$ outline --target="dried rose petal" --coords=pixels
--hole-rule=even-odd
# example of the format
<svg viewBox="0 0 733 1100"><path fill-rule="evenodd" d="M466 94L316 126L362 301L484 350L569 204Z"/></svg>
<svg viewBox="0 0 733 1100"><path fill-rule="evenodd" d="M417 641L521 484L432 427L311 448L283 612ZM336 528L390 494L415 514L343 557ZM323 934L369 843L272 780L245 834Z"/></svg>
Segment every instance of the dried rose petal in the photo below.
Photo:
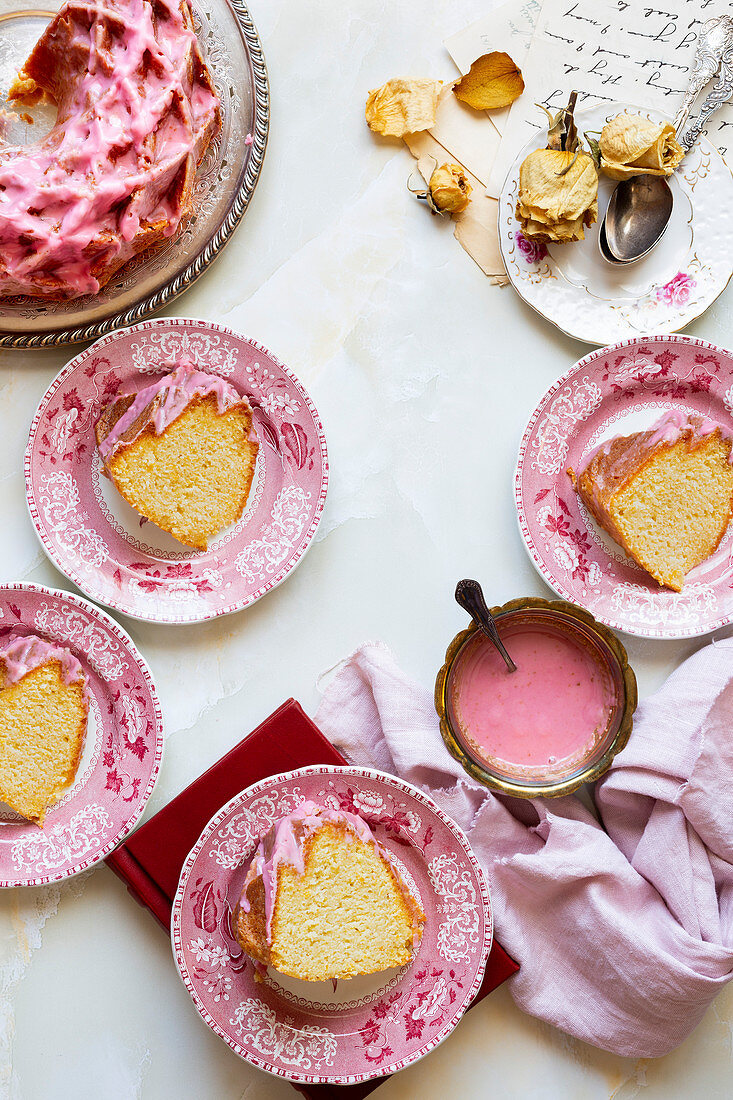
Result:
<svg viewBox="0 0 733 1100"><path fill-rule="evenodd" d="M371 129L385 136L402 137L406 134L427 130L435 124L437 101L442 82L423 79L419 80L407 80L395 79L386 82L381 88L369 92L365 110L366 120Z"/></svg>
<svg viewBox="0 0 733 1100"><path fill-rule="evenodd" d="M521 72L509 55L503 52L491 52L474 61L468 73L461 78L454 86L454 93L462 101L477 110L491 110L509 106L524 91L524 82Z"/></svg>

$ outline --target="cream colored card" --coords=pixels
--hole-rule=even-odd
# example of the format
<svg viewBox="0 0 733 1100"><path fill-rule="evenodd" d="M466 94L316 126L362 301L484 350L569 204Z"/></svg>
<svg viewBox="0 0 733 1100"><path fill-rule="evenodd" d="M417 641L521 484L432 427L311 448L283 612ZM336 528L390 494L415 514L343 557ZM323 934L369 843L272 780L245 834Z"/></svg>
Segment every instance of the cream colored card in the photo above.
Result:
<svg viewBox="0 0 733 1100"><path fill-rule="evenodd" d="M502 286L507 284L508 280L499 248L497 226L498 202L487 195L480 181L464 168L473 190L468 207L464 212L453 217L455 238L492 282ZM418 169L427 183L434 168L436 159L440 158L442 147L427 133L411 135L407 143L416 159Z"/></svg>
<svg viewBox="0 0 733 1100"><path fill-rule="evenodd" d="M429 133L442 145L453 158L478 179L485 188L488 184L494 160L501 141L500 135L485 112L477 111L461 102L454 93L451 86L446 86L440 93L436 115L436 123Z"/></svg>
<svg viewBox="0 0 733 1100"><path fill-rule="evenodd" d="M466 210L453 218L455 224L454 235L464 249L475 261L484 273L502 286L507 280L499 248L497 223L498 203L486 194L486 185L494 154L500 140L498 133L482 112L474 112L456 99L450 87L446 87L440 94L435 126L429 131L408 135L403 139L418 163L418 169L427 183L435 167L447 161L455 161L464 169L472 187L471 199Z"/></svg>
<svg viewBox="0 0 733 1100"><path fill-rule="evenodd" d="M499 195L508 170L523 147L545 124L544 117L534 104L541 103L554 112L564 105L572 88L579 89L578 109L613 101L659 111L673 119L687 87L699 25L713 14L733 13L733 0L718 0L715 12L692 0L667 0L660 6L647 6L628 0L544 0L523 69L525 93L513 104L489 182L489 193ZM733 134L733 112L729 106L722 109L710 129L710 137L726 156L729 133Z"/></svg>
<svg viewBox="0 0 733 1100"><path fill-rule="evenodd" d="M526 57L541 9L540 0L511 0L447 40L443 43L462 74L468 72L473 61L484 54L495 51L502 51L508 53L520 69L524 69ZM510 107L490 112L489 117L499 132L503 134L509 114Z"/></svg>

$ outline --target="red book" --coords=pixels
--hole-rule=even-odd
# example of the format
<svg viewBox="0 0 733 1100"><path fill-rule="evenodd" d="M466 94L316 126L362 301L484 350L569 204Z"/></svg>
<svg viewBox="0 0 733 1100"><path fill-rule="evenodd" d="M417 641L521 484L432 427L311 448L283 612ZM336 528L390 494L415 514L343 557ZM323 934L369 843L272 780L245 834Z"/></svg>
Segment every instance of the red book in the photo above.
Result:
<svg viewBox="0 0 733 1100"><path fill-rule="evenodd" d="M234 795L268 776L313 764L343 764L348 763L308 717L297 702L291 699L285 703L225 756L191 784L106 859L107 864L126 883L128 890L139 903L147 908L165 930L169 932L172 905L182 865L208 822ZM361 1100L380 1085L382 1078L354 1086L293 1086L312 1100ZM494 940L483 983L476 998L477 1002L520 968Z"/></svg>

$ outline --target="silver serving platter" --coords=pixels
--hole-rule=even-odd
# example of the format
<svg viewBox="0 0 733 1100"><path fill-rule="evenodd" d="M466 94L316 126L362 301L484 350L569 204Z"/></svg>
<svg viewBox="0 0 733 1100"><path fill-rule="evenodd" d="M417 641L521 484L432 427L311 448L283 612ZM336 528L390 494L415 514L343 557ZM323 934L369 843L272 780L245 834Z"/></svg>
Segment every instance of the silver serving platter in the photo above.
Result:
<svg viewBox="0 0 733 1100"><path fill-rule="evenodd" d="M62 302L44 302L28 298L0 298L0 348L50 347L94 340L112 330L138 323L173 300L197 280L226 244L246 210L257 183L265 155L269 125L269 88L265 60L257 31L242 0L192 0L196 30L222 104L222 129L209 147L197 174L193 215L172 240L131 260L99 294ZM53 125L55 109L41 106L28 112L33 121L29 125L5 99L10 84L54 12L25 10L0 13L0 108L9 110L4 119L4 139L10 143L25 143L36 139Z"/></svg>

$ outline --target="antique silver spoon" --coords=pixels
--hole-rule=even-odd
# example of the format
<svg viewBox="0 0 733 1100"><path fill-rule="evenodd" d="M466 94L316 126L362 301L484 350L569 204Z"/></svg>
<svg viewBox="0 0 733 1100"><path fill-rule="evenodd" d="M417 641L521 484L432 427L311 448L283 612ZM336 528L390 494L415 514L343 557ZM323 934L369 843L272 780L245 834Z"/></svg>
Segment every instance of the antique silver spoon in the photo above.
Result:
<svg viewBox="0 0 733 1100"><path fill-rule="evenodd" d="M673 210L673 195L666 178L640 175L619 182L612 195L599 231L598 243L602 256L610 263L623 265L637 261L648 254L661 238L667 227ZM720 69L718 79L693 123L679 140L687 153L700 135L708 118L733 95L733 18L723 15L705 23L700 30L690 84L674 123L677 134L681 135L697 95Z"/></svg>
<svg viewBox="0 0 733 1100"><path fill-rule="evenodd" d="M505 662L510 672L517 672L517 667L504 646L499 635L495 620L487 607L480 584L476 580L464 579L458 582L455 592L455 599L462 608L466 610L478 627L489 639L501 655Z"/></svg>

